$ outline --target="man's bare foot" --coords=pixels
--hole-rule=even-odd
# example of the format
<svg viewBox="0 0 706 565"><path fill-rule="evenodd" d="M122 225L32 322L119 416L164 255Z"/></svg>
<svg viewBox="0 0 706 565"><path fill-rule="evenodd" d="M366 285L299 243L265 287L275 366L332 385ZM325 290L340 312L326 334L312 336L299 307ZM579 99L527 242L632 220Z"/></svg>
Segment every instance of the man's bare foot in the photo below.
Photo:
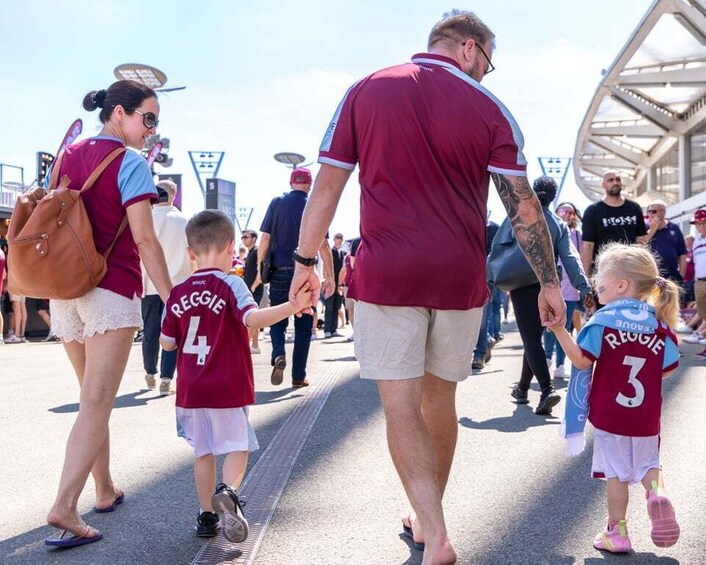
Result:
<svg viewBox="0 0 706 565"><path fill-rule="evenodd" d="M412 539L415 546L422 546L416 548L423 550L424 548L424 538L423 533L421 530L421 526L417 523L415 514L411 514L401 520L405 534Z"/></svg>
<svg viewBox="0 0 706 565"><path fill-rule="evenodd" d="M116 501L121 500L125 493L122 489L115 488L110 491L101 492L100 497L97 496L95 507L95 510L99 512L103 511L103 512L110 508L114 508Z"/></svg>
<svg viewBox="0 0 706 565"><path fill-rule="evenodd" d="M436 550L429 544L426 545L423 558L422 565L454 565L457 561L457 557L455 552L449 541L447 540Z"/></svg>

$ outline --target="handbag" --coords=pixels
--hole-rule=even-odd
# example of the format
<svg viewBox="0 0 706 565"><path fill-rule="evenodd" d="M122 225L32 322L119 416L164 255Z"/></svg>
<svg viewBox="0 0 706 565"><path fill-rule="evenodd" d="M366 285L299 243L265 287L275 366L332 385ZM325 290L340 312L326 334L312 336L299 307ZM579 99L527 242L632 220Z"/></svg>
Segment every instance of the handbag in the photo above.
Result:
<svg viewBox="0 0 706 565"><path fill-rule="evenodd" d="M486 265L487 281L503 291L507 292L539 283L537 276L524 255L508 219L506 217L492 241L491 249ZM551 215L548 211L544 210L545 219L554 250L555 263L559 279L562 279L562 271L557 262L556 242L561 233L555 221L552 221Z"/></svg>
<svg viewBox="0 0 706 565"><path fill-rule="evenodd" d="M500 290L507 292L538 283L538 279L525 257L507 218L503 223L493 239L490 253L487 259L487 280Z"/></svg>
<svg viewBox="0 0 706 565"><path fill-rule="evenodd" d="M37 188L19 197L13 211L7 237L9 249L8 257L9 289L14 294L36 298L68 300L82 296L97 286L107 271L107 259L118 238L127 225L127 216L123 220L115 238L105 253L98 253L94 243L92 226L82 199L82 194L91 188L110 163L124 152L126 148L120 147L105 157L79 190L69 188L71 181L65 174L57 184L63 152L58 156L51 175L48 190Z"/></svg>
<svg viewBox="0 0 706 565"><path fill-rule="evenodd" d="M281 197L278 197L273 200L274 209L273 210L273 217L271 226L270 239L267 251L264 256L260 266L260 275L262 284L267 284L270 282L273 269L271 262L271 255L274 244L279 208L281 201Z"/></svg>

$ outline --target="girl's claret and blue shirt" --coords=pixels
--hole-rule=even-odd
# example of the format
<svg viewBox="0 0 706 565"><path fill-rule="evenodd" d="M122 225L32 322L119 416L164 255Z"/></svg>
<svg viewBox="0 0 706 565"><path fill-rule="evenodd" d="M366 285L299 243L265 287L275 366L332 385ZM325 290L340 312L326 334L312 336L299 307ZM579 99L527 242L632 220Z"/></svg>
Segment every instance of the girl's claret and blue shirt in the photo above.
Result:
<svg viewBox="0 0 706 565"><path fill-rule="evenodd" d="M577 342L584 355L595 362L593 367L579 372L573 367L568 393L563 435L571 441L571 436L579 436L581 443L567 449L567 454L577 454L583 447L583 429L587 418L595 428L618 435L636 437L646 437L659 434L662 397L661 390L663 375L678 367L679 354L676 336L669 327L657 320L652 306L638 300L630 299L611 302L593 315L577 336Z"/></svg>

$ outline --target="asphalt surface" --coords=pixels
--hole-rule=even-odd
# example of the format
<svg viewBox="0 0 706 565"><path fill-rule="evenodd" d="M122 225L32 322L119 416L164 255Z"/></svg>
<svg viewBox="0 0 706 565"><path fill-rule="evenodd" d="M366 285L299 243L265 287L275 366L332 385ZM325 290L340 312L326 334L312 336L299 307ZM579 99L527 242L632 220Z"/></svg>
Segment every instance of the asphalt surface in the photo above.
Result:
<svg viewBox="0 0 706 565"><path fill-rule="evenodd" d="M706 449L703 408L706 404L706 364L693 358L699 347L686 345L679 370L664 383L662 459L669 492L682 528L682 537L674 548L660 549L651 544L642 488L632 486L628 525L635 552L627 556L604 555L592 548L592 539L605 523L604 483L590 478L590 448L577 458L564 458L557 432L563 402L555 410L555 417L538 417L531 411L540 396L536 384L530 394L530 406L516 406L508 394L519 373L522 349L514 324L505 325L507 338L495 347L491 363L460 386L457 402L460 427L457 454L444 502L450 536L463 564L706 564ZM126 502L113 514L94 514L91 478L79 503L84 519L106 536L101 542L69 550L47 550L42 540L52 532L44 523L58 485L66 439L77 412L78 385L60 344L29 343L0 346L0 556L6 565L67 564L190 564L205 542L193 534L198 507L193 486L191 450L175 433L173 397L161 397L144 387L140 347L134 346L111 419L112 469L116 484L126 491ZM387 451L383 420L375 383L360 380L352 344L340 338L313 342L309 368L310 389L288 389L288 372L281 387L269 385L269 342L262 343L262 354L254 355L258 403L250 411L262 450L250 457L252 467L295 407L333 367L340 373L294 464L292 472L255 556L257 564L420 564L422 555L401 534L400 518L409 510Z"/></svg>

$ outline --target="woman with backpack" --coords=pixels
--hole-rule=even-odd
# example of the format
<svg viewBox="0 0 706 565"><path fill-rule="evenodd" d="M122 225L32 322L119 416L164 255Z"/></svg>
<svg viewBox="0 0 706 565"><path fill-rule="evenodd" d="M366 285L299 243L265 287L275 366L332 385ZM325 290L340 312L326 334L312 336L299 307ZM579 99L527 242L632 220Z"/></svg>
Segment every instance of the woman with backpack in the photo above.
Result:
<svg viewBox="0 0 706 565"><path fill-rule="evenodd" d="M47 518L48 523L60 531L44 541L47 546L72 547L101 540L102 534L84 522L78 512L77 503L90 471L96 484L95 512L112 512L123 502L125 493L114 485L109 468L109 418L128 358L136 329L142 325L141 312L142 279L140 259L165 302L172 287L163 252L153 228L151 206L158 196L147 161L136 152L126 150L118 153L88 191L80 194L91 224L95 246L99 253L107 253L107 271L97 287L78 298L70 300L52 300L52 319L55 333L62 341L79 380L81 390L79 412L67 442L66 454L57 496ZM99 109L102 129L98 135L67 147L57 158L58 178L69 177L71 188L80 188L104 160L116 150L130 148L141 151L148 137L156 133L160 107L153 89L133 81L123 80L112 84L108 89L89 92L83 100L84 109L91 111ZM128 227L122 231L124 218Z"/></svg>

